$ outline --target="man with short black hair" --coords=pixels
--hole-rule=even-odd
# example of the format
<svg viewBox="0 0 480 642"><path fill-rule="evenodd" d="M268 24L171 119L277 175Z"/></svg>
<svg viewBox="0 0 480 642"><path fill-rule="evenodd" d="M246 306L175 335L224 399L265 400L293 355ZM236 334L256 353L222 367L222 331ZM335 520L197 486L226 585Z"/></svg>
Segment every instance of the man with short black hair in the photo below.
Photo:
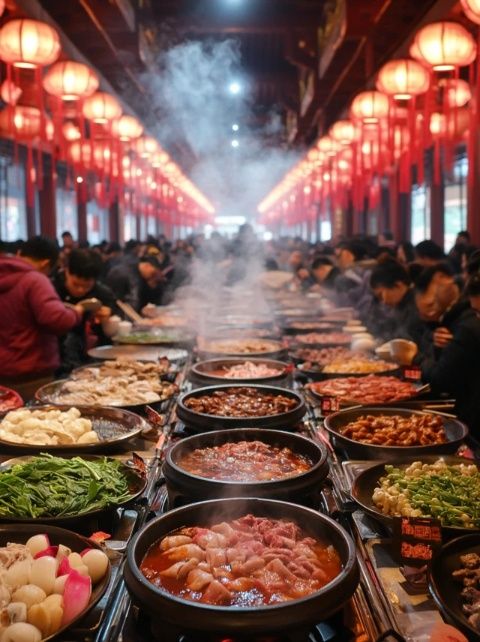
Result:
<svg viewBox="0 0 480 642"><path fill-rule="evenodd" d="M81 322L60 340L61 363L61 369L57 372L57 376L63 376L69 373L72 369L80 366L88 361L88 349L94 345L102 345L109 342L109 337L105 334L104 329L115 307L115 298L111 289L98 281L103 265L100 255L94 250L88 249L74 249L69 256L66 268L57 273L52 281L61 299L66 303L75 305L85 299L98 299L103 306L93 313L86 312Z"/></svg>
<svg viewBox="0 0 480 642"><path fill-rule="evenodd" d="M32 397L36 389L53 378L53 374L59 363L58 337L64 334L80 322L84 311L79 307L67 308L61 301L47 275L51 272L58 259L59 251L55 241L38 236L27 241L16 256L4 256L0 258L0 384L13 388L19 392L26 401Z"/></svg>
<svg viewBox="0 0 480 642"><path fill-rule="evenodd" d="M414 249L415 252L416 262L420 264L424 267L429 267L445 261L446 258L443 249L436 243L432 240L424 240L416 245Z"/></svg>
<svg viewBox="0 0 480 642"><path fill-rule="evenodd" d="M417 360L421 364L423 380L431 385L433 392L448 392L456 398L455 408L459 418L466 422L472 431L476 429L480 415L480 370L478 366L480 359L480 321L468 300L463 299L451 271L447 266L439 265L424 271L416 282L416 301L419 308L430 321L436 321L439 325L434 334L435 353L428 356L420 354Z"/></svg>

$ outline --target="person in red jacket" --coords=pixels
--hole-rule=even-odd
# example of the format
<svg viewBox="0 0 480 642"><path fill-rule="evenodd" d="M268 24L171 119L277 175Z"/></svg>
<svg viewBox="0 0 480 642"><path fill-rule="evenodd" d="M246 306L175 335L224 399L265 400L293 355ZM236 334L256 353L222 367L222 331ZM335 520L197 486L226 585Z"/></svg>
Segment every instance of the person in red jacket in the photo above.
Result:
<svg viewBox="0 0 480 642"><path fill-rule="evenodd" d="M80 322L83 312L80 306L66 307L57 294L48 276L58 259L59 251L55 242L49 239L37 236L27 241L16 256L2 255L0 259L0 384L15 389L26 401L30 399L37 388L53 379L53 372L59 365L59 350L57 337L66 333Z"/></svg>

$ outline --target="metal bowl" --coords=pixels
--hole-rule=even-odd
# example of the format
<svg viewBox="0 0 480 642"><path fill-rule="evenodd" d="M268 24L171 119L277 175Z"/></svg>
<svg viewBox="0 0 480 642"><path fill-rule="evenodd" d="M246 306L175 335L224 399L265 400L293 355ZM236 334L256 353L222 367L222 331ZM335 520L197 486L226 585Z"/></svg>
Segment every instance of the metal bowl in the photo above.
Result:
<svg viewBox="0 0 480 642"><path fill-rule="evenodd" d="M0 439L0 445L6 453L15 453L23 455L30 454L37 454L41 452L48 452L56 454L104 453L125 445L149 427L146 421L138 415L124 409L101 407L90 407L84 406L78 408L82 418L89 419L92 423L92 429L99 435L99 441L95 443L52 445L45 445L18 443ZM69 405L40 405L27 409L32 411L41 410L59 410L65 412L75 406Z"/></svg>
<svg viewBox="0 0 480 642"><path fill-rule="evenodd" d="M325 418L324 425L331 437L333 445L336 449L344 450L351 459L371 460L389 460L393 458L397 460L408 460L420 458L425 454L452 454L456 452L468 434L468 427L458 420L450 418L444 418L444 426L447 438L447 443L408 447L367 444L348 438L342 434L342 430L346 425L362 416L369 415L377 416L384 415L390 416L399 415L403 417L420 416L431 413L404 408L386 407L367 407L346 409L332 414Z"/></svg>
<svg viewBox="0 0 480 642"><path fill-rule="evenodd" d="M201 359L206 359L233 357L247 359L254 358L281 359L287 351L281 342L269 339L260 339L256 337L243 337L242 341L262 342L266 350L254 352L244 352L234 351L228 352L228 348L224 351L215 347L214 342L208 342L198 348L198 353ZM215 341L217 345L222 341L240 341L240 339L232 339L222 338Z"/></svg>
<svg viewBox="0 0 480 642"><path fill-rule="evenodd" d="M280 429L293 426L302 419L306 411L306 407L303 399L298 393L284 388L262 385L247 385L243 384L237 385L212 386L197 389L181 396L177 403L177 416L188 426L194 429L207 430L212 430L242 427L246 426L262 428L275 428ZM241 417L232 417L199 413L189 409L184 402L191 397L200 396L228 389L246 387L256 389L260 392L281 395L294 399L297 403L296 407L289 411L275 415L256 417L247 416Z"/></svg>
<svg viewBox="0 0 480 642"><path fill-rule="evenodd" d="M292 370L290 366L285 362L276 360L259 358L253 359L247 358L235 358L213 359L199 362L192 366L190 373L190 379L206 384L221 383L267 383L280 382L284 380ZM247 378L228 378L220 373L222 368L227 368L245 363L247 361L256 364L265 366L278 370L278 374L265 377Z"/></svg>

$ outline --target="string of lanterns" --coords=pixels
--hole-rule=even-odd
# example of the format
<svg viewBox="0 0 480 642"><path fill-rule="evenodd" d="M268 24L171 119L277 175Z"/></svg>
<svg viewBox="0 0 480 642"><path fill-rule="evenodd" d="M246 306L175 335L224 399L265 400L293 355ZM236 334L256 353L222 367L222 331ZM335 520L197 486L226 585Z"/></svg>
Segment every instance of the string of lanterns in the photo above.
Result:
<svg viewBox="0 0 480 642"><path fill-rule="evenodd" d="M117 199L132 211L156 216L171 223L194 226L211 218L214 208L171 159L156 139L146 134L143 126L134 116L123 113L122 106L114 96L99 89L99 77L88 65L72 60L60 60L61 45L57 30L44 22L24 18L8 20L0 29L0 59L5 65L5 77L0 86L0 95L6 106L0 111L0 136L13 139L16 157L19 145L26 146L26 167L27 199L30 205L34 202L36 188L41 189L43 177L43 153L50 153L53 168L57 160L66 164L68 179L81 202L94 197L102 207L107 207ZM0 16L5 9L4 0L0 0Z"/></svg>
<svg viewBox="0 0 480 642"><path fill-rule="evenodd" d="M345 209L350 202L356 212L377 208L379 204L382 180L397 177L399 193L410 193L413 175L418 184L425 182L425 155L431 150L433 184L440 184L443 169L447 172L452 170L456 145L465 142L470 161L480 123L480 58L475 38L462 24L451 21L440 21L423 26L414 36L409 51L410 57L388 61L377 73L375 88L360 92L351 101L348 118L339 120L332 125L327 134L317 140L314 147L288 173L260 204L258 209L265 224L270 225L280 221L290 226L313 217L320 206L320 215L324 217L338 208ZM475 24L480 25L480 0L460 0L464 13ZM468 82L460 77L461 67L468 67ZM473 180L473 172L469 172L468 181Z"/></svg>

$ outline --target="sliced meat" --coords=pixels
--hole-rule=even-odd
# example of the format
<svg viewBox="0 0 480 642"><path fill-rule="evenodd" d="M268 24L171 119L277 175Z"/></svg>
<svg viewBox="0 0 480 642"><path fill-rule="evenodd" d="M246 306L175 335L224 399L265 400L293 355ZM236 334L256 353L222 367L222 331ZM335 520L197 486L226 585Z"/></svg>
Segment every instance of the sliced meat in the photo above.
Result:
<svg viewBox="0 0 480 642"><path fill-rule="evenodd" d="M227 538L223 535L210 530L206 530L194 536L194 542L203 549L207 549L209 547L225 547L227 543Z"/></svg>
<svg viewBox="0 0 480 642"><path fill-rule="evenodd" d="M290 571L280 559L274 559L265 566L265 570L271 571L279 575L282 579L286 579L290 582L295 582L296 578L294 574Z"/></svg>
<svg viewBox="0 0 480 642"><path fill-rule="evenodd" d="M192 538L188 536L182 535L178 535L176 536L169 536L164 538L161 542L160 547L162 551L169 550L167 549L173 548L192 543Z"/></svg>
<svg viewBox="0 0 480 642"><path fill-rule="evenodd" d="M220 548L208 547L206 550L206 560L208 564L212 567L218 567L222 566L227 563L227 559L226 552L224 548Z"/></svg>
<svg viewBox="0 0 480 642"><path fill-rule="evenodd" d="M225 522L221 522L220 524L212 526L211 530L216 533L220 533L226 537L229 543L236 537L236 532L229 524Z"/></svg>
<svg viewBox="0 0 480 642"><path fill-rule="evenodd" d="M194 558L187 561L181 561L174 564L170 567L160 572L160 576L168 577L176 579L183 579L191 570L197 566L198 560Z"/></svg>
<svg viewBox="0 0 480 642"><path fill-rule="evenodd" d="M166 554L168 555L169 559L176 561L185 560L193 558L200 560L203 560L205 557L205 552L198 546L194 544L185 544L167 550Z"/></svg>
<svg viewBox="0 0 480 642"><path fill-rule="evenodd" d="M209 573L197 568L195 568L188 573L186 584L187 588L193 591L200 591L206 586L214 580L213 576Z"/></svg>
<svg viewBox="0 0 480 642"><path fill-rule="evenodd" d="M217 605L230 603L232 599L232 594L222 583L217 580L213 580L208 586L206 590L203 595L204 601L211 604L217 604Z"/></svg>

